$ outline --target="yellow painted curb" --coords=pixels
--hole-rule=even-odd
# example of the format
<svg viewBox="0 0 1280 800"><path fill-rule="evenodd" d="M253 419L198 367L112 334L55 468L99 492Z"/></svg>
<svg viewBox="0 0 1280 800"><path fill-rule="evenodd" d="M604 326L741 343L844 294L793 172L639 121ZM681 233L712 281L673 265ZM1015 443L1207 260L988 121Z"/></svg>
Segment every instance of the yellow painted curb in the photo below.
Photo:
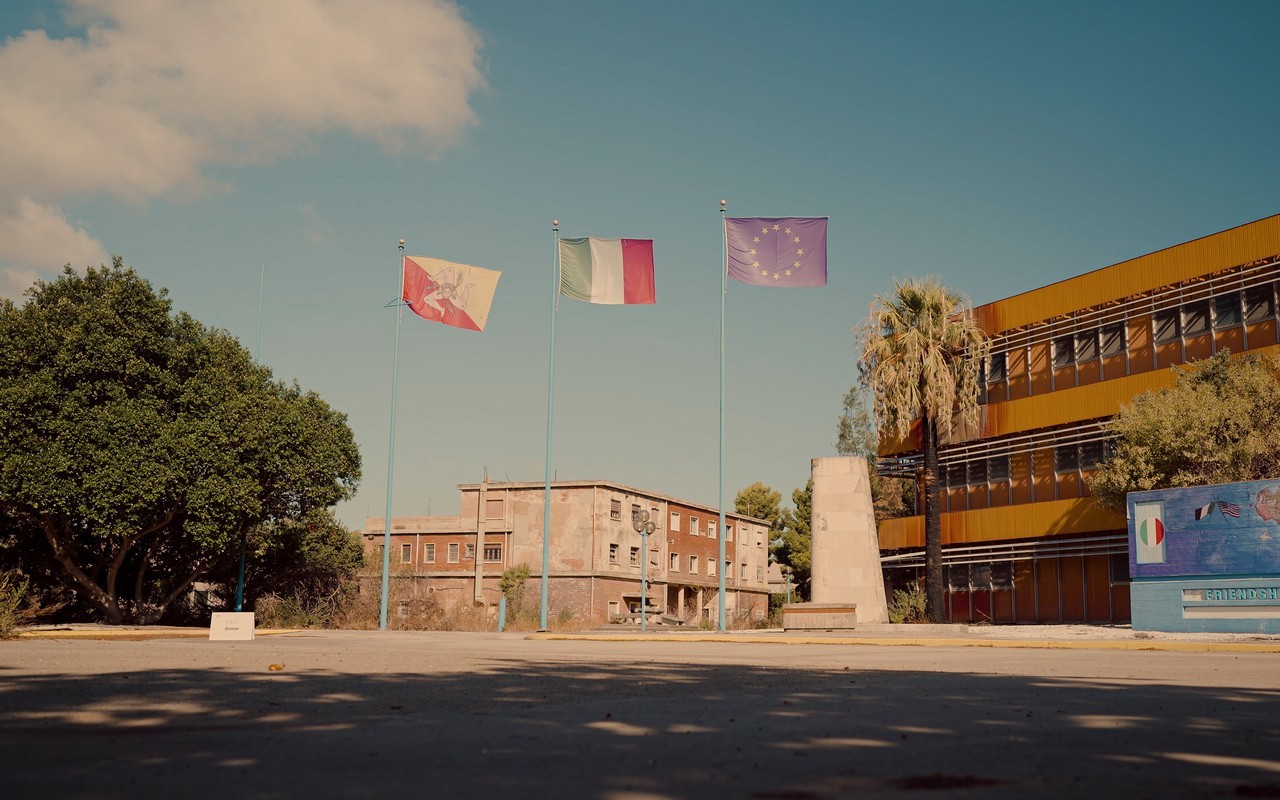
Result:
<svg viewBox="0 0 1280 800"><path fill-rule="evenodd" d="M689 642L792 644L881 646L886 647L965 647L1027 649L1112 650L1139 651L1280 653L1280 643L1163 641L1155 640L1093 640L1077 641L1055 640L898 637L801 637L710 635L563 634L547 633L532 633L525 637L530 640Z"/></svg>

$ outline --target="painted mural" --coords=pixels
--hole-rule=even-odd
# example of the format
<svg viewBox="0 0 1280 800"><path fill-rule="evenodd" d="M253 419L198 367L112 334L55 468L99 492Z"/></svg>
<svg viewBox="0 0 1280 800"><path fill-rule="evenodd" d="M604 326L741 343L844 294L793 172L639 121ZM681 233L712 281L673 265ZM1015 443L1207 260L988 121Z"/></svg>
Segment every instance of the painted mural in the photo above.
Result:
<svg viewBox="0 0 1280 800"><path fill-rule="evenodd" d="M1133 493L1128 498L1130 573L1133 578L1262 575L1280 575L1280 479Z"/></svg>

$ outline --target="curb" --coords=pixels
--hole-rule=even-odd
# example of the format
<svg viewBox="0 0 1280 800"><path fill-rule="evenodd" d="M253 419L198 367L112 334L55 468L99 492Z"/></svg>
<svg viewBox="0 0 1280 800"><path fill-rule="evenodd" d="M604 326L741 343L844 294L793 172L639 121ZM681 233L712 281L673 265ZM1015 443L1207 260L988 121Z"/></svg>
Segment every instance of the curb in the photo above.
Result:
<svg viewBox="0 0 1280 800"><path fill-rule="evenodd" d="M1079 641L1024 639L987 639L908 637L826 637L801 636L797 637L720 635L716 636L679 635L610 635L534 633L526 635L526 640L562 641L689 642L792 644L876 646L885 647L966 647L1020 649L1101 650L1191 652L1280 653L1280 643L1159 641L1095 640Z"/></svg>
<svg viewBox="0 0 1280 800"><path fill-rule="evenodd" d="M59 639L136 641L166 639L209 639L209 629L177 629L149 630L138 628L116 630L101 630L67 629L19 631L15 639ZM302 632L301 629L259 629L254 632L255 638Z"/></svg>

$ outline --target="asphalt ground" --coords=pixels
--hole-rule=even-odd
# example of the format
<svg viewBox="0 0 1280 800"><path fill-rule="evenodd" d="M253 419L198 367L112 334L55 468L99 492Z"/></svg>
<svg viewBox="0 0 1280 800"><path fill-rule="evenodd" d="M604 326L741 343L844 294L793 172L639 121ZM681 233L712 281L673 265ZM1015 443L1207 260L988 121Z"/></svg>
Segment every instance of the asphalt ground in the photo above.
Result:
<svg viewBox="0 0 1280 800"><path fill-rule="evenodd" d="M939 629L926 635L730 635L529 637L523 634L311 631L266 635L249 642L211 642L204 638L138 638L148 632L57 632L0 643L0 747L4 797L218 797L602 798L615 800L678 798L995 797L1280 797L1280 656L1273 637L1235 637L1228 641L1148 640L1129 632L1081 640L994 639L989 634ZM1231 649L1168 649L1178 643Z"/></svg>

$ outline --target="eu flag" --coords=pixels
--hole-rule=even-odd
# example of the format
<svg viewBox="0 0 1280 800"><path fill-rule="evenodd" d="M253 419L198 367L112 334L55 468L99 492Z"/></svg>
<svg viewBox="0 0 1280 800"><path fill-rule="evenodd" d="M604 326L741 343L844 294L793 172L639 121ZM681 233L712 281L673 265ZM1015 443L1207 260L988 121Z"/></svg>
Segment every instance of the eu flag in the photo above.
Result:
<svg viewBox="0 0 1280 800"><path fill-rule="evenodd" d="M760 286L812 287L826 285L826 244L827 218L725 218L728 276L743 283Z"/></svg>

